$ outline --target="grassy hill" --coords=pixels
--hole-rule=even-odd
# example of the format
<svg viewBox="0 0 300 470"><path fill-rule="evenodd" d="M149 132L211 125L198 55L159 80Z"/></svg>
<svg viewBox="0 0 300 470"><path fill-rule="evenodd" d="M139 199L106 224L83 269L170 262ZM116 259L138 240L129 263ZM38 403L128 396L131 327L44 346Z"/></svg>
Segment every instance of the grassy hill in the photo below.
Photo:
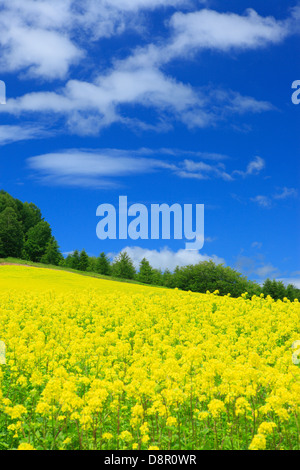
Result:
<svg viewBox="0 0 300 470"><path fill-rule="evenodd" d="M38 268L42 268L50 270L63 271L80 275L95 278L107 280L112 281L127 283L142 285L146 285L138 281L118 278L115 278L111 276L102 275L97 273L77 270L70 268L39 263L21 259L9 257L10 258L0 258L0 267L6 265L25 266ZM154 287L161 288L161 286L152 286Z"/></svg>
<svg viewBox="0 0 300 470"><path fill-rule="evenodd" d="M116 279L106 278L95 275L87 276L82 276L80 272L75 271L73 272L62 269L52 269L48 267L40 266L35 270L36 266L18 265L15 263L8 264L0 263L0 293L11 290L37 292L55 291L57 293L62 292L66 294L73 291L76 295L86 290L95 290L101 292L102 294L114 292L143 293L158 291L153 287L141 284L120 282Z"/></svg>

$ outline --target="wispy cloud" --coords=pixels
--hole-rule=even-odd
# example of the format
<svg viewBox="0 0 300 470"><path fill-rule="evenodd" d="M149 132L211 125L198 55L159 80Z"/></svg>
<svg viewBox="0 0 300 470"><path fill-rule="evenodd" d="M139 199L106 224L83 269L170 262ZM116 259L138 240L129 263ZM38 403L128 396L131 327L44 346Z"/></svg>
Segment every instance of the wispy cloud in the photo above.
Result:
<svg viewBox="0 0 300 470"><path fill-rule="evenodd" d="M5 107L0 108L0 112L18 116L42 114L59 118L63 116L70 132L82 135L97 135L100 130L117 122L125 126L147 129L147 123L132 119L124 113L125 107L136 105L152 109L156 112L157 122L151 125L151 129L163 130L164 126L168 131L173 122L180 121L190 128L214 126L223 121L234 114L270 111L272 107L271 103L264 102L247 97L242 97L237 93L223 91L219 94L206 88L195 90L188 84L183 83L154 68L124 68L123 65L108 71L104 75L100 76L92 83L75 80L70 80L61 90L49 92L35 92L26 94L18 98L8 99Z"/></svg>
<svg viewBox="0 0 300 470"><path fill-rule="evenodd" d="M298 193L298 191L294 188L290 188L284 187L275 194L273 196L274 199L282 200L288 198L293 197L297 197Z"/></svg>
<svg viewBox="0 0 300 470"><path fill-rule="evenodd" d="M284 200L288 198L294 198L298 196L298 191L294 188L289 188L285 187L281 189L278 189L277 193L268 196L264 195L258 195L252 198L251 197L251 201L256 203L260 206L264 208L271 208L276 200Z"/></svg>
<svg viewBox="0 0 300 470"><path fill-rule="evenodd" d="M243 255L239 255L235 264L235 267L238 271L247 276L252 276L258 277L261 281L269 277L275 278L279 276L280 272L278 268L274 266L271 262L266 261L264 256L259 256L251 257Z"/></svg>
<svg viewBox="0 0 300 470"><path fill-rule="evenodd" d="M260 173L265 167L265 162L261 157L257 156L248 164L248 165L245 171L241 171L237 170L234 171L234 174L240 175L244 177L250 176L251 175Z"/></svg>
<svg viewBox="0 0 300 470"><path fill-rule="evenodd" d="M253 248L261 249L263 244L261 243L263 242L258 242L256 241L252 243L251 246Z"/></svg>
<svg viewBox="0 0 300 470"><path fill-rule="evenodd" d="M118 186L121 178L125 176L145 174L160 171L166 171L178 177L203 180L210 179L222 179L229 182L235 179L226 169L225 164L217 160L227 157L218 154L186 151L186 154L190 159L182 158L185 154L184 150L168 149L152 149L142 148L137 150L107 149L92 150L84 149L73 149L30 157L27 161L28 166L35 174L41 182L52 185L73 186L97 188L110 188Z"/></svg>
<svg viewBox="0 0 300 470"><path fill-rule="evenodd" d="M27 125L23 126L15 125L0 125L0 145L6 145L15 142L34 139L45 137L51 134L47 131L46 131L40 127L32 125L33 126Z"/></svg>
<svg viewBox="0 0 300 470"><path fill-rule="evenodd" d="M264 208L270 208L272 204L270 197L262 195L258 195L252 198L251 197L251 201L256 203L260 206Z"/></svg>
<svg viewBox="0 0 300 470"><path fill-rule="evenodd" d="M129 152L108 149L100 151L87 151L74 149L68 151L42 155L30 158L26 161L30 168L36 171L41 182L53 185L72 186L99 188L111 188L119 185L113 178L141 174L150 173L157 170L170 167L167 163L159 160L141 157L137 158L132 157Z"/></svg>

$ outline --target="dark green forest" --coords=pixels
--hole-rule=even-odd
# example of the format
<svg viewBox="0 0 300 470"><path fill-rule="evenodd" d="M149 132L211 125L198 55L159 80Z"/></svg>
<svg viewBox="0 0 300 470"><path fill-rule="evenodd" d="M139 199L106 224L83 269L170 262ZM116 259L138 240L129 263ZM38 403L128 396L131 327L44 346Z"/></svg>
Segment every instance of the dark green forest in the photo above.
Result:
<svg viewBox="0 0 300 470"><path fill-rule="evenodd" d="M300 290L291 284L286 286L280 281L266 279L263 285L250 280L232 268L218 265L211 261L176 268L173 272L154 269L145 257L141 262L137 271L132 261L126 252L122 252L111 262L107 255L102 251L98 257L89 256L85 250L76 250L65 258L62 254L48 222L42 217L41 210L33 203L23 202L13 197L2 189L0 195L0 258L14 258L77 270L81 272L96 273L118 279L133 280L146 284L203 293L218 291L220 295L229 295L237 297L246 292L250 296L264 294L265 296L269 295L276 300L282 300L286 298L292 301L300 298Z"/></svg>

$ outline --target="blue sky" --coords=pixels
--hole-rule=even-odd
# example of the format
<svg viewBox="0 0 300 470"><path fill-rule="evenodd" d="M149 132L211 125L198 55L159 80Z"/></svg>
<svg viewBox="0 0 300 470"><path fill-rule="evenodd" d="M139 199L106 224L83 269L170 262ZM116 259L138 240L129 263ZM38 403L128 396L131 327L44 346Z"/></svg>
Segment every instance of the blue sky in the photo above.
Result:
<svg viewBox="0 0 300 470"><path fill-rule="evenodd" d="M300 78L299 61L300 5L297 1L145 0L63 0L0 0L0 79L6 82L7 103L0 106L0 182L2 188L21 200L32 201L40 207L64 253L83 248L92 256L104 251L115 255L126 247L136 264L145 255L154 266L164 269L210 259L230 265L249 277L262 282L267 276L300 285L299 239L299 137L300 107L292 103L292 83ZM118 206L118 197L127 194L129 204L141 203L149 207L154 203L205 204L205 245L199 252L184 250L184 240L99 240L96 235L96 210L99 204L108 203Z"/></svg>

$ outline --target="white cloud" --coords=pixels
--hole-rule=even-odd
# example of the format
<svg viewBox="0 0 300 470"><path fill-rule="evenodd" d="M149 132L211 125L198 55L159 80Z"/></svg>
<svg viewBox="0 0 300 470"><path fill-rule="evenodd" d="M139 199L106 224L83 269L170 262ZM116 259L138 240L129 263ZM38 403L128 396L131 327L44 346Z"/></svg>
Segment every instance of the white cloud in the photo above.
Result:
<svg viewBox="0 0 300 470"><path fill-rule="evenodd" d="M178 266L182 267L191 264L195 264L204 261L212 260L217 264L225 264L225 260L215 255L209 256L210 255L201 254L196 251L190 251L181 249L175 252L166 247L159 250L153 250L141 248L142 247L127 247L122 250L122 252L126 251L132 260L136 268L138 268L140 262L143 258L147 259L152 267L164 271L168 269L172 271ZM117 255L109 255L114 257Z"/></svg>
<svg viewBox="0 0 300 470"><path fill-rule="evenodd" d="M252 10L243 15L216 12L212 10L203 9L192 13L177 12L172 16L169 26L169 37L163 41L158 39L144 47L135 49L123 60L112 60L112 65L97 74L98 64L94 70L94 77L92 81L70 80L61 88L51 92L28 93L18 98L8 100L5 109L1 108L0 112L21 115L33 113L49 114L54 118L63 116L70 131L80 135L97 135L102 128L118 122L126 126L147 129L167 130L174 120L180 121L190 128L212 126L234 114L259 113L274 109L271 103L240 94L230 90L221 90L209 87L194 89L187 83L180 82L166 72L166 63L175 58L187 58L196 51L207 47L219 49L255 47L281 41L294 31L291 27L291 19L283 21L261 17ZM4 8L0 21L0 43L2 47L0 69L20 72L49 79L67 77L71 65L77 63L88 51L90 42L119 33L135 18L139 17L138 11L169 6L178 7L187 3L175 0L163 1L140 0L119 2L90 0L86 2L53 0L53 4L44 0L22 2L18 0L0 1L0 5ZM138 105L156 110L158 122L151 124L131 118L129 105ZM39 6L34 15L34 6Z"/></svg>
<svg viewBox="0 0 300 470"><path fill-rule="evenodd" d="M217 237L211 237L207 236L209 237L205 237L205 243L211 243L217 240Z"/></svg>
<svg viewBox="0 0 300 470"><path fill-rule="evenodd" d="M256 241L252 243L251 246L253 248L261 249L263 244L261 243L263 242L258 242Z"/></svg>
<svg viewBox="0 0 300 470"><path fill-rule="evenodd" d="M265 161L260 157L256 156L255 159L248 164L245 174L248 175L256 174L260 172L265 166Z"/></svg>
<svg viewBox="0 0 300 470"><path fill-rule="evenodd" d="M295 188L291 188L283 187L279 193L274 194L273 198L276 199L285 199L291 197L297 197L298 193L298 192Z"/></svg>
<svg viewBox="0 0 300 470"><path fill-rule="evenodd" d="M56 78L63 79L68 73L71 65L75 64L85 55L89 42L121 33L127 28L138 27L139 22L137 13L133 18L132 13L144 10L170 6L178 7L187 3L183 0L126 0L121 2L116 0L87 0L83 2L76 0L25 0L0 0L0 42L1 50L0 70L7 72L25 72L26 76L39 77L50 80Z"/></svg>
<svg viewBox="0 0 300 470"><path fill-rule="evenodd" d="M109 188L118 185L114 178L120 179L125 176L144 174L157 171L166 171L181 178L200 179L208 179L219 178L229 182L235 179L227 172L224 164L218 161L208 163L203 161L195 160L197 157L208 160L221 158L221 155L197 152L185 152L189 157L193 156L194 160L189 159L177 160L186 154L183 150L169 149L151 149L143 148L138 150L106 149L91 150L85 149L73 149L30 157L27 161L28 167L35 172L41 182L52 185L75 186L98 188Z"/></svg>
<svg viewBox="0 0 300 470"><path fill-rule="evenodd" d="M183 178L197 179L204 180L202 179L219 178L225 181L234 181L235 176L247 177L254 174L258 175L265 166L265 161L259 157L255 157L248 165L245 171L235 170L230 173L226 170L224 163L209 164L205 162L201 161L197 161L186 159L178 167L176 173ZM263 201L259 200L255 201L262 204ZM258 196L259 199L263 196Z"/></svg>
<svg viewBox="0 0 300 470"><path fill-rule="evenodd" d="M149 44L145 47L136 49L132 56L128 58L128 63L143 66L151 64L156 67L178 58L191 59L201 50L209 49L222 52L241 51L259 48L281 43L288 36L299 32L297 25L297 16L300 9L296 8L286 20L277 20L273 17L262 17L252 9L246 10L244 14L240 15L230 12L221 13L210 9L202 9L197 11L185 13L179 11L173 14L169 21L170 37L154 44ZM247 106L252 107L254 103L248 100Z"/></svg>
<svg viewBox="0 0 300 470"><path fill-rule="evenodd" d="M70 65L79 61L83 56L83 52L78 48L72 44L70 40L57 32L38 29L34 30L19 27L13 30L11 38L6 41L1 41L3 51L0 62L0 69L5 72L12 72L21 70L25 70L27 76L51 79L58 78L62 79L67 75Z"/></svg>
<svg viewBox="0 0 300 470"><path fill-rule="evenodd" d="M171 167L166 163L159 160L141 157L132 157L129 152L110 149L104 149L100 151L87 151L74 149L72 150L41 155L29 158L27 161L29 168L36 171L41 181L48 184L54 185L109 188L117 185L112 178L149 173L161 169Z"/></svg>
<svg viewBox="0 0 300 470"><path fill-rule="evenodd" d="M246 171L243 171L235 170L234 173L242 176L245 177L255 174L256 175L262 171L265 167L265 162L261 157L257 156L247 165Z"/></svg>
<svg viewBox="0 0 300 470"><path fill-rule="evenodd" d="M262 195L258 195L254 197L250 200L256 203L260 206L266 208L270 208L272 204L272 203L271 199L267 196Z"/></svg>
<svg viewBox="0 0 300 470"><path fill-rule="evenodd" d="M264 255L258 255L250 257L248 256L239 255L236 262L235 267L238 271L247 276L258 276L260 279L259 283L264 282L260 280L270 277L274 278L280 275L279 269L274 266L270 262L266 261ZM257 242L251 245L253 246L257 246Z"/></svg>
<svg viewBox="0 0 300 470"><path fill-rule="evenodd" d="M119 111L121 106L139 104L145 107L156 109L160 114L169 113L174 117L181 119L187 109L192 109L196 106L201 106L201 101L195 92L190 87L179 82L172 78L164 76L159 70L150 69L133 71L119 70L114 70L98 78L94 84L75 80L69 81L60 92L44 92L30 93L16 99L9 99L5 107L0 108L1 112L17 115L21 113L43 113L66 116L69 127L77 133L86 133L87 126L86 119L89 119L88 133L98 133L99 129L116 121L127 123L128 118L124 119Z"/></svg>
<svg viewBox="0 0 300 470"><path fill-rule="evenodd" d="M199 162L185 159L178 168L176 172L178 176L184 178L197 179L204 180L202 179L220 178L227 181L232 181L233 179L231 175L226 172L224 164L220 163L212 165L201 161Z"/></svg>
<svg viewBox="0 0 300 470"><path fill-rule="evenodd" d="M72 64L76 63L83 55L83 51L71 39L68 32L70 1L62 2L58 0L46 1L40 1L26 0L26 2L19 0L0 0L1 15L0 20L0 43L1 49L0 70L6 72L23 71L27 76L40 77L45 79L64 78Z"/></svg>
<svg viewBox="0 0 300 470"><path fill-rule="evenodd" d="M171 19L170 24L173 30L173 42L169 45L168 50L169 55L174 56L189 54L195 50L207 48L225 51L232 49L247 49L265 46L269 44L280 43L290 32L290 21L279 21L272 17L263 17L259 15L252 9L248 9L243 16L233 13L221 13L211 10L203 9L199 11L185 14L179 12L175 13Z"/></svg>
<svg viewBox="0 0 300 470"><path fill-rule="evenodd" d="M98 134L101 129L115 122L119 122L125 125L147 127L147 123L142 123L125 115L122 107L130 105L140 105L146 108L152 108L157 114L157 124L150 127L160 130L162 126L175 120L180 121L189 127L201 127L214 126L219 121L229 116L241 113L241 108L235 104L231 105L236 99L237 94L232 92L223 92L219 96L205 90L194 90L190 85L182 83L154 68L144 69L129 69L122 67L111 70L104 75L97 78L94 83L83 82L78 80L69 80L64 87L56 92L41 92L29 93L17 98L7 100L6 106L0 108L0 112L9 113L16 116L34 113L41 113L59 117L64 116L70 131L77 134ZM253 98L248 112L254 112L256 102L256 112L272 110L272 104L258 101ZM245 105L242 112L246 112Z"/></svg>
<svg viewBox="0 0 300 470"><path fill-rule="evenodd" d="M291 284L300 289L300 278L290 277L292 278L278 278L277 281L281 281L282 282L287 286L289 284Z"/></svg>
<svg viewBox="0 0 300 470"><path fill-rule="evenodd" d="M254 272L261 278L274 277L278 276L279 272L278 268L274 267L271 263L267 263L269 264L266 264L257 268Z"/></svg>
<svg viewBox="0 0 300 470"><path fill-rule="evenodd" d="M31 126L27 125L23 126L13 125L0 125L0 145L6 145L14 142L33 139L40 138L48 134L42 128L35 126Z"/></svg>
<svg viewBox="0 0 300 470"><path fill-rule="evenodd" d="M284 200L288 198L294 198L298 196L298 191L294 188L289 188L285 187L277 191L281 191L269 196L261 195L259 195L253 198L251 198L251 201L255 202L262 207L269 208L271 207L275 199L276 200ZM236 171L235 173L241 173Z"/></svg>

